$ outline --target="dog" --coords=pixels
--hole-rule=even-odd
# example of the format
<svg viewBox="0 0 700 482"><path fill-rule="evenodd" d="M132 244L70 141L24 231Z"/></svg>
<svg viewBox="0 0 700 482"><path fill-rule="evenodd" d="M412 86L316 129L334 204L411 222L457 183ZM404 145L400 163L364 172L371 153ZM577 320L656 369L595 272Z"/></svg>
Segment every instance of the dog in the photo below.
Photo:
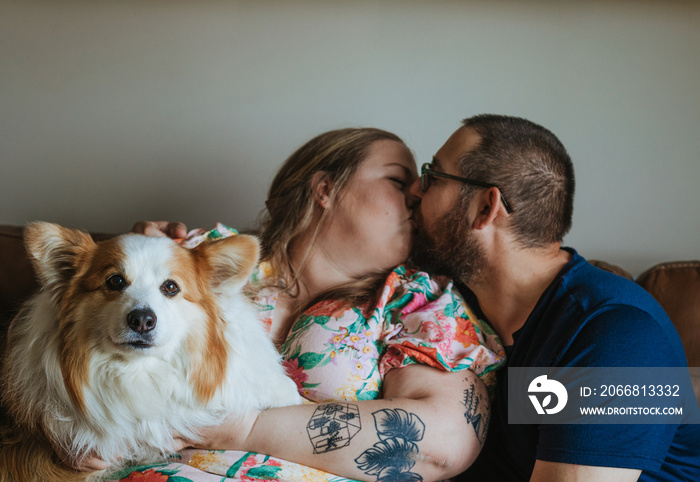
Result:
<svg viewBox="0 0 700 482"><path fill-rule="evenodd" d="M239 235L203 243L189 250L169 239L127 234L96 243L87 233L40 221L25 227L25 244L42 289L25 303L10 327L2 373L3 400L14 422L0 449L0 481L81 480L91 477L61 464L53 448L79 459L90 454L117 465L116 456L124 457L120 464L163 460L170 452L174 434L197 441L198 429L221 423L226 416L302 403L295 383L285 374L280 357L251 304L240 291L258 262L259 244L255 236Z"/></svg>

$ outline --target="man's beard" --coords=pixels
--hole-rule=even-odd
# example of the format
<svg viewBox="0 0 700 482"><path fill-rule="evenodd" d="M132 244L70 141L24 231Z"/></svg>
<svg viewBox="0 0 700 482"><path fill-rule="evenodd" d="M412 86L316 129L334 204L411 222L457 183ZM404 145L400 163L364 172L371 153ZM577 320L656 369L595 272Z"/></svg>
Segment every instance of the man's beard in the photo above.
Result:
<svg viewBox="0 0 700 482"><path fill-rule="evenodd" d="M464 216L459 210L451 210L435 221L429 233L421 213L417 209L414 215L418 227L414 237L411 259L417 266L431 274L445 275L467 284L475 278L481 271L485 264L484 251Z"/></svg>

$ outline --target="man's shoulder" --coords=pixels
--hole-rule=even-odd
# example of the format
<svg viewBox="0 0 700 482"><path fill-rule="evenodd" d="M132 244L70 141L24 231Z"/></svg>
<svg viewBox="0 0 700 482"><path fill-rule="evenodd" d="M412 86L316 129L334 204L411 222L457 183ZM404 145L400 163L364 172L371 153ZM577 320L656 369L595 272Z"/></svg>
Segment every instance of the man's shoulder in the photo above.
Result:
<svg viewBox="0 0 700 482"><path fill-rule="evenodd" d="M518 336L513 349L513 366L538 364L544 366L572 363L595 364L619 362L624 366L625 359L638 359L631 354L658 346L668 347L673 359L680 358L675 352L682 353L682 346L676 330L661 306L644 290L632 281L594 267L580 257L575 257L567 268L543 296Z"/></svg>
<svg viewBox="0 0 700 482"><path fill-rule="evenodd" d="M664 310L650 294L635 282L620 276L593 266L580 256L575 256L570 269L562 275L560 280L559 295L566 298L577 305L584 318L601 311L609 309L628 311L633 315L639 311L646 312L654 319L663 320L663 323L670 322Z"/></svg>
<svg viewBox="0 0 700 482"><path fill-rule="evenodd" d="M638 302L640 298L644 301L648 293L633 281L613 273L594 266L581 256L575 256L569 270L563 273L561 277L566 289L571 293L577 295L577 298L587 297L608 301L631 301Z"/></svg>

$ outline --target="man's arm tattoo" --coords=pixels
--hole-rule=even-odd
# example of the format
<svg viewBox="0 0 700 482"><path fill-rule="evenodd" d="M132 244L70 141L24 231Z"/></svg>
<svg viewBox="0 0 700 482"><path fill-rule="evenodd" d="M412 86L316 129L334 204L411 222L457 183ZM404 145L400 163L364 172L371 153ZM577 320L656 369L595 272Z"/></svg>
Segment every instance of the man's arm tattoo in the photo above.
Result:
<svg viewBox="0 0 700 482"><path fill-rule="evenodd" d="M314 453L319 454L342 448L348 446L351 440L361 429L360 415L357 405L346 403L329 403L318 406L307 425L307 432L313 447Z"/></svg>
<svg viewBox="0 0 700 482"><path fill-rule="evenodd" d="M465 391L465 395L464 404L466 408L465 417L469 425L473 427L478 441L482 446L486 438L489 422L489 416L486 414L479 413L479 407L481 403L489 404L489 399L484 400L477 392L475 384L471 384Z"/></svg>
<svg viewBox="0 0 700 482"><path fill-rule="evenodd" d="M371 448L362 453L355 461L360 469L368 475L377 476L377 482L396 482L400 481L415 482L424 480L420 475L410 471L419 457L419 449L416 443L424 437L425 426L421 419L414 413L409 413L401 409L384 409L373 413L376 431L380 440Z"/></svg>

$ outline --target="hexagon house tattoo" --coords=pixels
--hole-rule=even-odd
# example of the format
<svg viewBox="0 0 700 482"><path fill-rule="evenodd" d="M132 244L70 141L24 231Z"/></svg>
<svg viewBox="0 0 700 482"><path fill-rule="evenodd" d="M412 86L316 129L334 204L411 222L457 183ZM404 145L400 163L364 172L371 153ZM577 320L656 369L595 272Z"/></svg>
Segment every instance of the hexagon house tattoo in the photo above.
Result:
<svg viewBox="0 0 700 482"><path fill-rule="evenodd" d="M341 448L349 445L351 439L360 431L361 427L359 411L357 405L345 403L329 403L318 406L307 425L307 432L314 449L314 453L318 454L327 452Z"/></svg>

